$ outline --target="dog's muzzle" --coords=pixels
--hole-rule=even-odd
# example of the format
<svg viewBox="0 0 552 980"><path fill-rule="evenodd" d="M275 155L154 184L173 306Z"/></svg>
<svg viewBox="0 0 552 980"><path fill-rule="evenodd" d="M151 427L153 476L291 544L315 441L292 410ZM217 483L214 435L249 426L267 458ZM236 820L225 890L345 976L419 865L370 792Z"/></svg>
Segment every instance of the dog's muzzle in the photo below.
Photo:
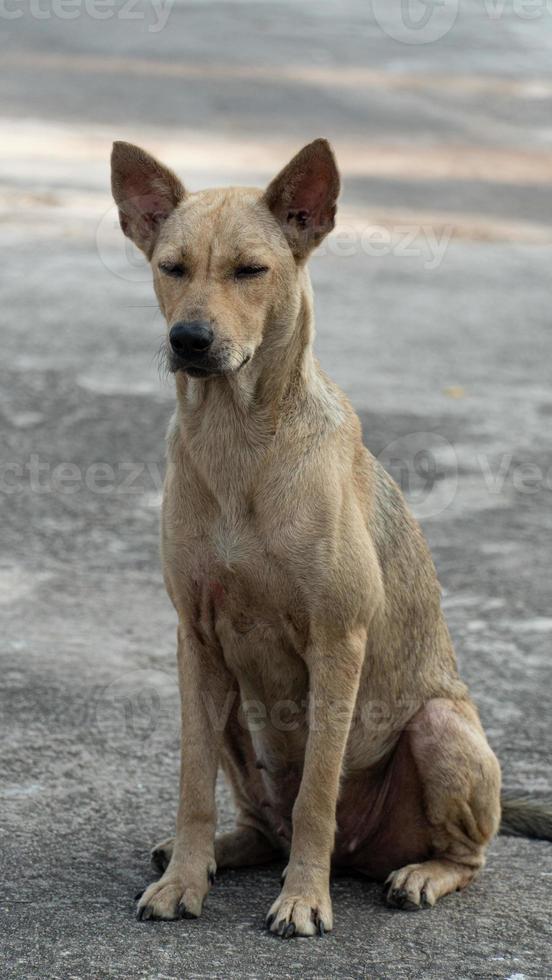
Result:
<svg viewBox="0 0 552 980"><path fill-rule="evenodd" d="M169 331L169 341L171 353L171 367L173 371L183 370L195 377L205 376L219 372L210 354L214 339L214 333L210 323L203 321L184 321L176 323Z"/></svg>
<svg viewBox="0 0 552 980"><path fill-rule="evenodd" d="M228 349L224 349L215 343L215 334L210 324L205 321L177 322L169 331L169 354L168 358L170 369L173 373L182 371L195 378L203 378L237 372L251 360L251 353L243 353L241 361L237 362Z"/></svg>

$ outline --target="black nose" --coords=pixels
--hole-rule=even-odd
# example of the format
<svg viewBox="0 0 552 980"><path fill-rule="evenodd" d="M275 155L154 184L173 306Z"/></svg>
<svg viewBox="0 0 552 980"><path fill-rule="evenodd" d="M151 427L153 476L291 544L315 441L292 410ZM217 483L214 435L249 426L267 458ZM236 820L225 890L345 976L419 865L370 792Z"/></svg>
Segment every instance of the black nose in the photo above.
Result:
<svg viewBox="0 0 552 980"><path fill-rule="evenodd" d="M169 340L174 353L181 357L190 357L194 355L205 353L212 344L214 335L211 327L207 322L197 321L190 321L188 322L179 322L172 327L169 333Z"/></svg>

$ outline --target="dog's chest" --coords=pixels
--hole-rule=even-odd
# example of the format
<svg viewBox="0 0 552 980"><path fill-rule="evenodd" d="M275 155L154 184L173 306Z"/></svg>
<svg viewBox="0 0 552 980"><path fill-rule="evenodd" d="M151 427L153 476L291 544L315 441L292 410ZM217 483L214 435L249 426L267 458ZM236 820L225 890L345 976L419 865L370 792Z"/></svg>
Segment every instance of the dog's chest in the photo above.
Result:
<svg viewBox="0 0 552 980"><path fill-rule="evenodd" d="M233 515L222 517L213 524L204 540L201 559L193 575L194 601L194 624L205 642L215 642L221 647L227 663L239 678L240 674L255 675L267 660L296 659L302 651L305 639L304 609L298 600L297 588L289 569L281 560L267 535L262 535L248 519Z"/></svg>

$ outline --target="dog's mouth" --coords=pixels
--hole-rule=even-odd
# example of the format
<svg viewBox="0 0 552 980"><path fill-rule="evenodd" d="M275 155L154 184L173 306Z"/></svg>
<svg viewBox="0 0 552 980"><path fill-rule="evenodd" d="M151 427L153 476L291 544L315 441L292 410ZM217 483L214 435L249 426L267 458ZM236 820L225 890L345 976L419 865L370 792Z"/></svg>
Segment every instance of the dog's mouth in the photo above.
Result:
<svg viewBox="0 0 552 980"><path fill-rule="evenodd" d="M221 373L211 368L206 368L196 365L184 365L176 369L183 371L191 377L194 378L208 378Z"/></svg>
<svg viewBox="0 0 552 980"><path fill-rule="evenodd" d="M218 364L213 361L206 358L191 361L178 356L171 351L169 354L168 361L170 371L175 374L179 372L182 372L194 378L208 378L222 373Z"/></svg>
<svg viewBox="0 0 552 980"><path fill-rule="evenodd" d="M194 379L202 379L206 380L213 377L218 377L239 372L251 359L251 354L246 354L240 364L236 367L224 367L219 364L205 360L201 363L186 361L171 354L169 361L170 371L175 374L181 371Z"/></svg>

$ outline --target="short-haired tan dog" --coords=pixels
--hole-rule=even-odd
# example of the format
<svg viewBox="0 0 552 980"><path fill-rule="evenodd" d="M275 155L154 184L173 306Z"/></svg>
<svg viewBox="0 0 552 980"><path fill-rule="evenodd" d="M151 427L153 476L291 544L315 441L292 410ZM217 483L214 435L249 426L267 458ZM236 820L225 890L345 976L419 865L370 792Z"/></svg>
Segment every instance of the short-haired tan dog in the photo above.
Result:
<svg viewBox="0 0 552 980"><path fill-rule="evenodd" d="M162 553L166 587L178 614L178 667L182 709L180 798L175 837L153 850L162 875L139 898L139 919L198 917L216 869L258 864L286 855L287 866L282 889L268 913L267 927L282 937L322 934L333 927L329 888L331 864L385 881L387 902L405 909L422 908L467 885L484 864L486 847L501 825L500 770L458 670L441 608L439 584L427 546L395 483L362 444L360 422L345 396L321 370L313 354L313 304L306 259L333 227L340 182L333 154L326 140L316 140L298 153L265 190L234 188L188 193L175 174L139 148L119 141L113 148L112 185L123 230L149 257L160 308L167 320L167 359L176 381L177 409L170 431L162 520ZM550 811L519 802L503 806L502 830L550 837ZM215 781L220 764L232 788L237 811L236 830L216 837Z"/></svg>

